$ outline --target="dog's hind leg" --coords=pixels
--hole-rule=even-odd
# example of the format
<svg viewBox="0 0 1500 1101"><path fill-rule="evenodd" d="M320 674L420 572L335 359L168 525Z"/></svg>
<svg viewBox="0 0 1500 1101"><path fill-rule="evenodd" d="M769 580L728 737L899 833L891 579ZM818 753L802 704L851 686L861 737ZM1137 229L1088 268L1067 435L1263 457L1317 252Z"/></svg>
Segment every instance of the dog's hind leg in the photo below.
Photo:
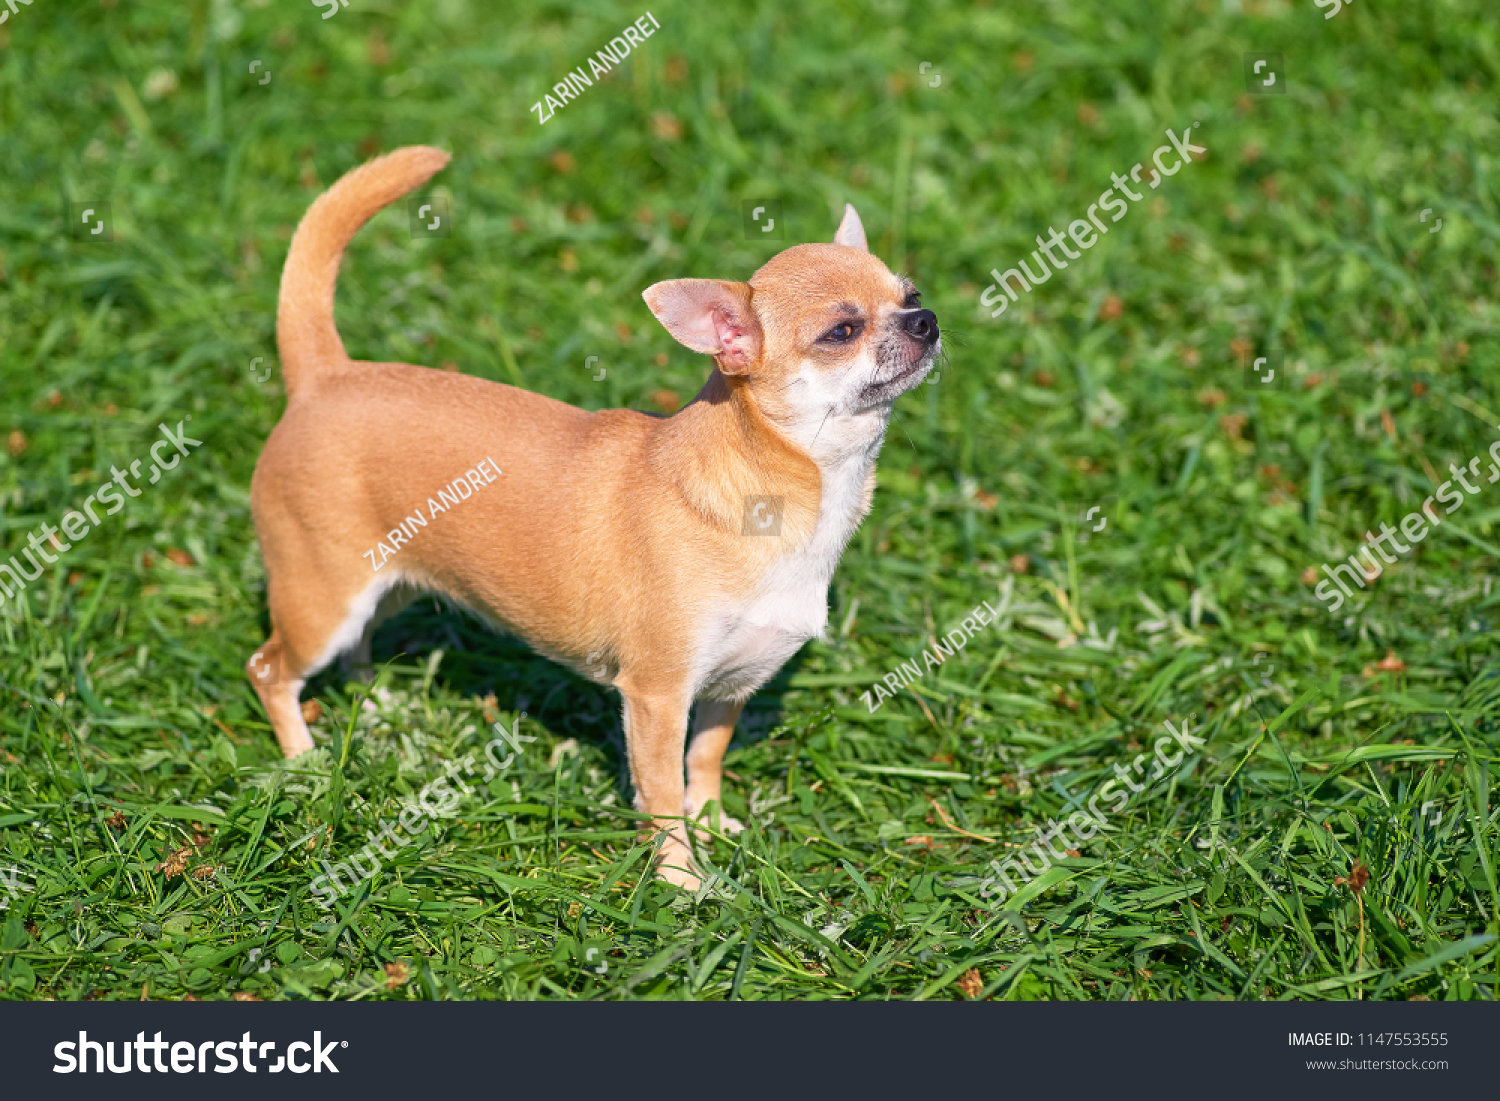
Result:
<svg viewBox="0 0 1500 1101"><path fill-rule="evenodd" d="M302 560L286 557L269 570L268 594L272 624L271 638L250 657L245 669L269 717L284 755L291 758L315 747L302 715L298 696L307 679L357 642L391 584L384 581L369 583L365 589L331 598L329 579Z"/></svg>
<svg viewBox="0 0 1500 1101"><path fill-rule="evenodd" d="M406 584L398 584L381 597L374 614L364 626L360 639L353 649L342 654L340 659L341 669L346 678L368 683L374 680L372 649L373 636L381 624L397 615L421 596L420 590Z"/></svg>
<svg viewBox="0 0 1500 1101"><path fill-rule="evenodd" d="M273 628L270 637L246 662L246 671L271 722L284 755L290 758L315 747L300 710L299 695L306 679L293 672L301 664L294 655L289 660L281 633Z"/></svg>

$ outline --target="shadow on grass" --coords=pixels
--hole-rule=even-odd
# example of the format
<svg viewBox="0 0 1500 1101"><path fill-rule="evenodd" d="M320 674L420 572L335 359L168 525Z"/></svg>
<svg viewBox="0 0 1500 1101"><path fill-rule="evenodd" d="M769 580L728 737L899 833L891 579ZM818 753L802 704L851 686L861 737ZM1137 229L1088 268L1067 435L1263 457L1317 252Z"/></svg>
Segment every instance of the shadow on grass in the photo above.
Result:
<svg viewBox="0 0 1500 1101"><path fill-rule="evenodd" d="M495 632L470 613L444 605L436 598L423 598L377 628L371 655L377 667L389 662L409 666L423 665L435 649L444 653L433 682L466 697L481 699L492 694L500 712L523 711L558 739L572 738L604 746L609 752L622 797L632 796L626 759L619 692L590 682L536 653L513 635ZM782 694L804 659L801 650L748 703L737 724L731 749L742 749L766 737L783 722ZM332 689L342 690L347 678L338 660L309 680L302 699L312 699Z"/></svg>

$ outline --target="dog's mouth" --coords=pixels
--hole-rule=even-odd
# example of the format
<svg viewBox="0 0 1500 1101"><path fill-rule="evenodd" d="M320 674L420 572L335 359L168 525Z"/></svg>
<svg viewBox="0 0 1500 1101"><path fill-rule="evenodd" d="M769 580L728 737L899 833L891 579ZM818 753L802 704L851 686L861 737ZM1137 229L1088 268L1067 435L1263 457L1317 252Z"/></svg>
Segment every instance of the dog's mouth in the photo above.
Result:
<svg viewBox="0 0 1500 1101"><path fill-rule="evenodd" d="M941 351L941 343L938 342L927 349L920 357L908 364L897 369L896 373L874 379L864 388L863 396L867 404L872 405L888 403L919 384L932 367Z"/></svg>
<svg viewBox="0 0 1500 1101"><path fill-rule="evenodd" d="M893 385L898 384L909 378L916 376L932 367L935 357L931 356L925 356L887 382Z"/></svg>

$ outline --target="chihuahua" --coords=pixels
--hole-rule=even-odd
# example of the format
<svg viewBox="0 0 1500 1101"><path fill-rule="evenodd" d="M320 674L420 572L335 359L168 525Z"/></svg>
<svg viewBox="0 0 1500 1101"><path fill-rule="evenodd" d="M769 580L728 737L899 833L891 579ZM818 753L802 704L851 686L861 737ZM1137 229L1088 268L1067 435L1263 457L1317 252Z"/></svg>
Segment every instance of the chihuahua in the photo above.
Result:
<svg viewBox="0 0 1500 1101"><path fill-rule="evenodd" d="M746 282L676 278L647 287L643 300L671 336L715 364L696 400L666 419L624 409L589 412L510 386L407 364L351 361L333 321L335 281L346 244L373 214L434 176L450 159L441 149L407 146L351 171L313 203L293 236L280 287L276 330L288 405L258 459L250 504L267 571L271 635L245 666L287 757L314 747L297 701L307 678L342 654L367 669L376 625L425 592L442 594L591 681L619 689L634 799L658 832L658 874L683 887L695 887L691 825L721 798L721 763L743 705L806 641L824 634L830 576L873 499L876 461L896 397L920 383L942 350L937 322L911 285L870 253L860 218L848 205L832 244L801 244L777 254Z"/></svg>

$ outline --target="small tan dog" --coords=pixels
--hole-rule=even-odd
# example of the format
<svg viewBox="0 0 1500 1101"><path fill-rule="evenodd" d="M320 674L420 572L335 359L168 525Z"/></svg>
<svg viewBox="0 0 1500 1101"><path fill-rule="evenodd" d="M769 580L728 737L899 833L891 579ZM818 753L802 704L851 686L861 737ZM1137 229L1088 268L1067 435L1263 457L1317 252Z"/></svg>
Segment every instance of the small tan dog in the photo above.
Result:
<svg viewBox="0 0 1500 1101"><path fill-rule="evenodd" d="M744 702L804 644L825 631L829 578L874 495L876 462L895 397L921 382L941 350L937 322L911 286L869 253L860 219L849 206L832 244L805 244L782 251L745 283L679 278L646 289L645 302L671 335L691 350L714 356L715 369L694 402L667 419L627 410L589 412L502 384L412 365L350 361L334 325L334 289L343 249L375 212L431 178L450 158L438 149L408 146L349 172L311 206L293 238L282 279L277 322L288 407L259 458L251 488L252 511L268 574L271 636L246 667L288 758L314 747L298 705L305 679L343 653L367 667L374 628L424 592L441 593L594 682L619 688L636 804L663 832L660 873L677 885L696 886L686 825L721 794L721 762ZM683 766L690 708L697 701L696 722Z"/></svg>

